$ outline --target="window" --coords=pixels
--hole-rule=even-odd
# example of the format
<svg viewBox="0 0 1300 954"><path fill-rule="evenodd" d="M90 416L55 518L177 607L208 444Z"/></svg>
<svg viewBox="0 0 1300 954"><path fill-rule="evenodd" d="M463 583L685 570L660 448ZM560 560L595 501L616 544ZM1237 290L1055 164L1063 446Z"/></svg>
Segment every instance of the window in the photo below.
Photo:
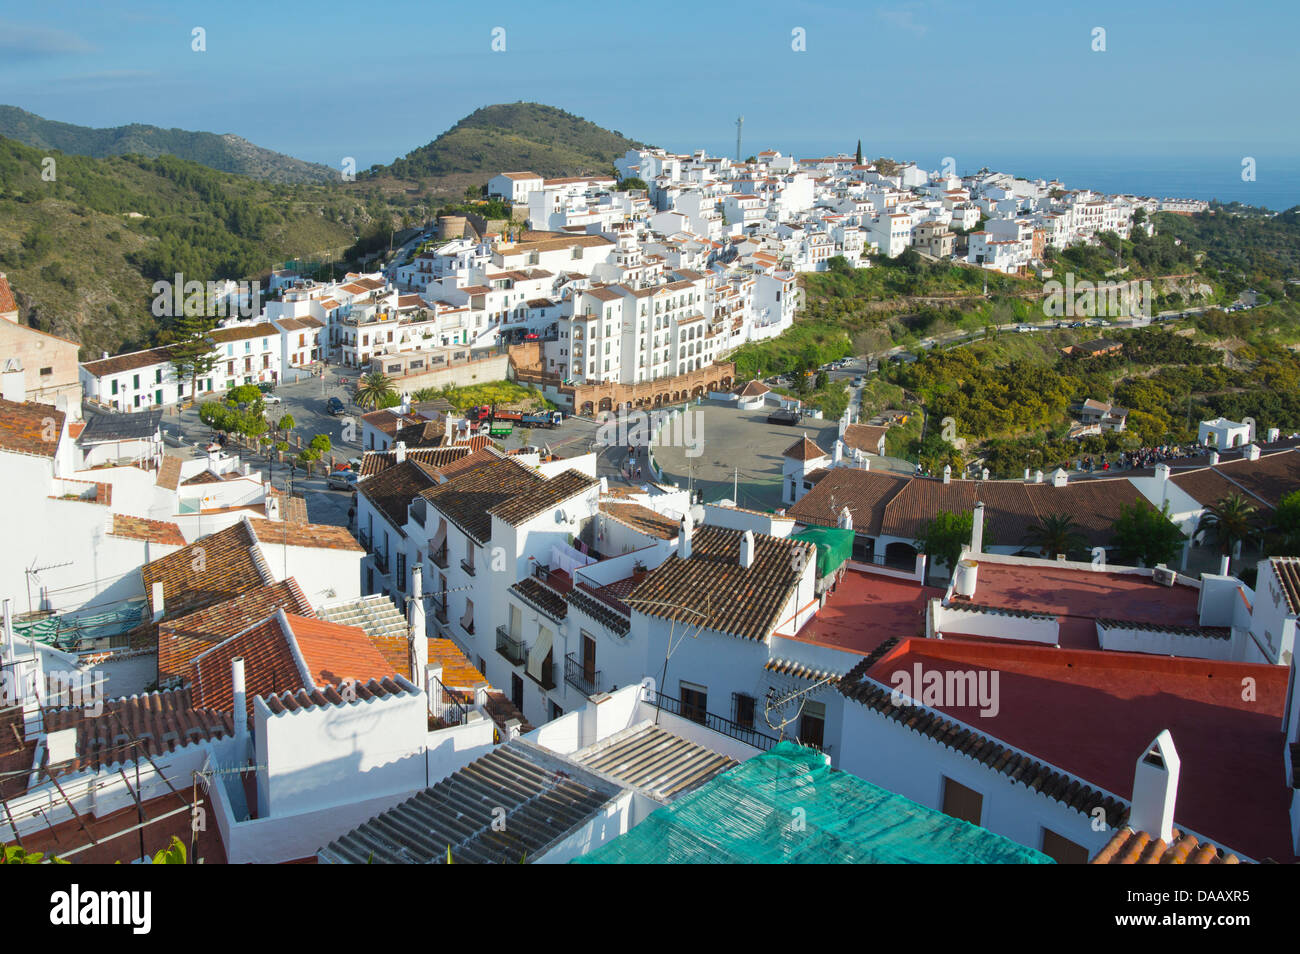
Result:
<svg viewBox="0 0 1300 954"><path fill-rule="evenodd" d="M111 381L111 395L118 395L118 381L115 379Z"/></svg>
<svg viewBox="0 0 1300 954"><path fill-rule="evenodd" d="M162 369L158 368L155 372L155 383L162 384L163 374Z"/></svg>
<svg viewBox="0 0 1300 954"><path fill-rule="evenodd" d="M681 716L703 724L707 714L707 688L681 681L680 686Z"/></svg>
<svg viewBox="0 0 1300 954"><path fill-rule="evenodd" d="M942 775L943 787L942 811L946 814L979 825L982 812L982 795L978 792Z"/></svg>
<svg viewBox="0 0 1300 954"><path fill-rule="evenodd" d="M522 712L524 700L523 697L523 681L517 673L511 673L511 700L516 708Z"/></svg>
<svg viewBox="0 0 1300 954"><path fill-rule="evenodd" d="M133 389L138 389L140 386L140 377L138 373L133 376L133 381L132 385Z"/></svg>
<svg viewBox="0 0 1300 954"><path fill-rule="evenodd" d="M815 746L820 749L824 746L825 704L820 702L810 702L806 703L800 718L799 739L802 743Z"/></svg>
<svg viewBox="0 0 1300 954"><path fill-rule="evenodd" d="M398 589L406 591L406 555L399 551L396 555L396 581Z"/></svg>
<svg viewBox="0 0 1300 954"><path fill-rule="evenodd" d="M1059 864L1087 864L1089 860L1089 854L1086 848L1046 828L1043 828L1042 849L1043 853L1054 859Z"/></svg>
<svg viewBox="0 0 1300 954"><path fill-rule="evenodd" d="M737 725L753 729L756 706L756 700L754 696L738 693L733 693L732 719Z"/></svg>

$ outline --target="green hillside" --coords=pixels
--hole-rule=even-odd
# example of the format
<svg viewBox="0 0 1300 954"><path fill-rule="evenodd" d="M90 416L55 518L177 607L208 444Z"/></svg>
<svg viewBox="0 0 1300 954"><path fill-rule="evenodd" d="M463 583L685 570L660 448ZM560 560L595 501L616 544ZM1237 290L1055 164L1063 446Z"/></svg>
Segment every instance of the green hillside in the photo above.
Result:
<svg viewBox="0 0 1300 954"><path fill-rule="evenodd" d="M340 180L340 174L326 166L308 162L263 148L234 135L163 128L141 124L107 128L93 128L49 120L13 106L0 105L0 135L36 148L98 158L134 154L151 158L163 155L171 155L196 162L219 171L233 173L272 183L327 182Z"/></svg>
<svg viewBox="0 0 1300 954"><path fill-rule="evenodd" d="M46 153L0 137L0 270L5 270L22 306L24 322L83 343L83 356L153 344L165 339L167 328L149 312L151 282L181 272L189 280L242 279L264 275L273 263L296 257L337 256L365 231L388 225L391 213L385 206L364 194L321 185L273 185L219 172L172 156L91 158L71 155L56 156L55 181L43 181L41 171Z"/></svg>
<svg viewBox="0 0 1300 954"><path fill-rule="evenodd" d="M529 170L546 177L608 173L615 158L642 144L558 108L532 103L491 105L477 110L432 141L388 165L372 167L368 176L390 176L402 179L419 179L477 173L484 181L502 171Z"/></svg>

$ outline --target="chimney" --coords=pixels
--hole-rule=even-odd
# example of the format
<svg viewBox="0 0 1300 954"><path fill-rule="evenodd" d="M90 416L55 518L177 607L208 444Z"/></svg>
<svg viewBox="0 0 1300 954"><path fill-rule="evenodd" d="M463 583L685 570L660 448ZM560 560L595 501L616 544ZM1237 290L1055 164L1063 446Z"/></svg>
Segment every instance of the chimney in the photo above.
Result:
<svg viewBox="0 0 1300 954"><path fill-rule="evenodd" d="M417 688L426 689L423 681L428 663L428 639L426 615L423 601L422 580L422 564L416 563L412 568L410 599L408 619L411 659L411 671Z"/></svg>
<svg viewBox="0 0 1300 954"><path fill-rule="evenodd" d="M280 501L278 496L274 493L268 492L264 499L264 507L267 520L276 521L280 520Z"/></svg>
<svg viewBox="0 0 1300 954"><path fill-rule="evenodd" d="M1217 466L1219 462L1219 455L1218 451L1212 449L1209 454L1209 466Z"/></svg>
<svg viewBox="0 0 1300 954"><path fill-rule="evenodd" d="M1266 441L1271 444L1279 440L1280 432L1276 426L1268 429L1266 436Z"/></svg>
<svg viewBox="0 0 1300 954"><path fill-rule="evenodd" d="M689 559L691 555L691 540L692 528L690 515L688 513L683 516L679 532L678 543L678 554L681 559Z"/></svg>
<svg viewBox="0 0 1300 954"><path fill-rule="evenodd" d="M1162 462L1156 465L1155 470L1155 476L1158 483L1162 486L1168 482L1171 473L1171 469L1168 464Z"/></svg>
<svg viewBox="0 0 1300 954"><path fill-rule="evenodd" d="M978 562L973 559L965 559L958 562L954 576L955 593L966 598L974 598L977 586Z"/></svg>
<svg viewBox="0 0 1300 954"><path fill-rule="evenodd" d="M844 445L842 440L837 439L834 443L833 447L832 466L839 466L843 457L843 451Z"/></svg>
<svg viewBox="0 0 1300 954"><path fill-rule="evenodd" d="M848 507L844 506L840 512L837 521L837 526L841 529L853 530L853 522L852 515Z"/></svg>
<svg viewBox="0 0 1300 954"><path fill-rule="evenodd" d="M1024 481L1029 482L1031 474L1030 468L1026 467L1024 471Z"/></svg>
<svg viewBox="0 0 1300 954"><path fill-rule="evenodd" d="M987 481L990 476L990 472L988 468L983 468L981 475L981 480Z"/></svg>
<svg viewBox="0 0 1300 954"><path fill-rule="evenodd" d="M971 541L971 552L977 554L982 553L983 536L985 512L985 504L980 500L974 507Z"/></svg>
<svg viewBox="0 0 1300 954"><path fill-rule="evenodd" d="M1260 447L1257 444L1253 443L1248 445L1244 448L1244 455L1246 460L1251 461L1256 461L1260 459L1261 453Z"/></svg>
<svg viewBox="0 0 1300 954"><path fill-rule="evenodd" d="M1168 843L1173 840L1174 809L1180 772L1180 760L1168 730L1163 729L1139 759L1136 766L1129 826L1136 831L1147 833Z"/></svg>
<svg viewBox="0 0 1300 954"><path fill-rule="evenodd" d="M0 392L5 400L23 404L26 400L25 372L17 359L12 359L5 364L4 371L0 375Z"/></svg>
<svg viewBox="0 0 1300 954"><path fill-rule="evenodd" d="M739 563L742 568L747 569L751 567L754 561L755 543L755 539L752 531L746 530L742 535L740 544Z"/></svg>
<svg viewBox="0 0 1300 954"><path fill-rule="evenodd" d="M1231 557L1227 554L1221 555L1219 575L1226 576L1230 575L1230 563Z"/></svg>
<svg viewBox="0 0 1300 954"><path fill-rule="evenodd" d="M162 581L155 581L152 585L151 600L153 607L153 612L152 621L155 622L162 620L165 614L164 593L164 585Z"/></svg>
<svg viewBox="0 0 1300 954"><path fill-rule="evenodd" d="M5 658L12 661L15 652L14 635L12 625L12 599L7 597L3 601L3 645Z"/></svg>
<svg viewBox="0 0 1300 954"><path fill-rule="evenodd" d="M946 485L951 483L951 467L949 464L945 464L943 471L943 483Z"/></svg>
<svg viewBox="0 0 1300 954"><path fill-rule="evenodd" d="M1041 469L1035 471L1034 476L1034 483L1039 484L1043 483L1043 472Z"/></svg>
<svg viewBox="0 0 1300 954"><path fill-rule="evenodd" d="M111 356L108 351L101 351L101 360L107 359Z"/></svg>
<svg viewBox="0 0 1300 954"><path fill-rule="evenodd" d="M1052 483L1054 487L1064 487L1068 485L1068 475L1066 471L1058 467L1052 474Z"/></svg>
<svg viewBox="0 0 1300 954"><path fill-rule="evenodd" d="M406 460L406 446L404 441L397 441L394 446L395 459L395 463L400 464Z"/></svg>
<svg viewBox="0 0 1300 954"><path fill-rule="evenodd" d="M247 716L244 661L242 655L232 658L231 665L232 695L232 714L236 747L236 757L242 763L246 756L247 734Z"/></svg>

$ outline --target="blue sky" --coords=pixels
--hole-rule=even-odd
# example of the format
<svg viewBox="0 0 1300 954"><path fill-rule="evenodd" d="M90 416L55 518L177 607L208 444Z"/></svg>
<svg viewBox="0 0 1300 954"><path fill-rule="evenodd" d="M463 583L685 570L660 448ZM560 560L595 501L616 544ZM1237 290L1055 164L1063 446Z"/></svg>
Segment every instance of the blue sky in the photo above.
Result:
<svg viewBox="0 0 1300 954"><path fill-rule="evenodd" d="M1064 9L1040 2L972 3L914 0L884 3L492 3L242 3L75 4L48 0L0 10L0 100L55 119L98 127L136 122L239 134L263 146L335 166L348 155L363 169L424 144L477 106L524 99L559 106L628 135L675 149L734 150L734 117L745 114L745 153L770 146L794 154L852 148L859 136L868 154L916 158L933 167L950 154L964 170L1007 155L1124 157L1300 155L1300 128L1295 121L1297 4L1264 2L1236 8L1194 0L1143 11L1127 3L1096 2ZM506 29L506 52L491 50L493 27ZM1094 26L1106 29L1106 52L1091 50ZM191 50L193 27L206 30L206 52ZM806 51L791 50L793 29L805 30Z"/></svg>

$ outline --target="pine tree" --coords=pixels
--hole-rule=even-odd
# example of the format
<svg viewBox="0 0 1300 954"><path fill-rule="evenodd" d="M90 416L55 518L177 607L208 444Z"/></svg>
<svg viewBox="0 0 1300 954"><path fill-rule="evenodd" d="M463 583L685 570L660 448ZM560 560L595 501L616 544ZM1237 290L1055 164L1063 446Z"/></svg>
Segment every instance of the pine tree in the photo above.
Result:
<svg viewBox="0 0 1300 954"><path fill-rule="evenodd" d="M197 378L211 372L218 362L212 342L208 336L215 324L215 319L203 314L186 314L178 319L174 326L178 341L169 347L171 362L180 378L190 377L190 400L197 400Z"/></svg>
<svg viewBox="0 0 1300 954"><path fill-rule="evenodd" d="M856 164L861 165L863 161L863 157L861 141L860 138L857 143L856 154Z"/></svg>

